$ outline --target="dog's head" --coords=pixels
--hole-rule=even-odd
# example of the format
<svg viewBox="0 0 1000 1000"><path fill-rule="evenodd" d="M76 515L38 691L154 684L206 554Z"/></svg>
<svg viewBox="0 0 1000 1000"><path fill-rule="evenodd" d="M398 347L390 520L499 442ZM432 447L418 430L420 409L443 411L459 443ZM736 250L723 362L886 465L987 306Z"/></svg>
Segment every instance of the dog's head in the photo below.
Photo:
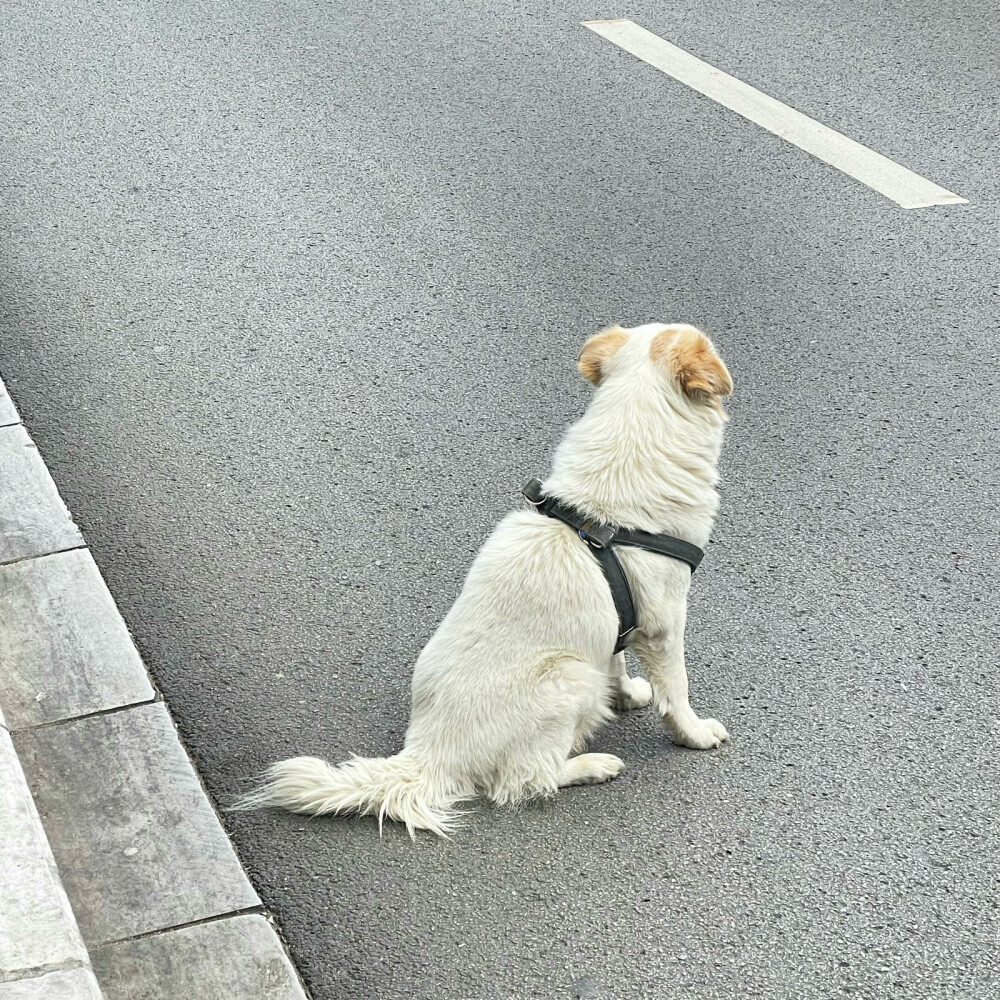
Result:
<svg viewBox="0 0 1000 1000"><path fill-rule="evenodd" d="M678 396L694 406L705 405L721 410L721 398L730 394L733 386L729 372L708 337L695 327L682 324L672 325L648 324L631 330L615 326L599 332L586 342L579 356L578 367L582 374L596 386L626 381L635 384L643 373L662 386L664 392Z"/></svg>

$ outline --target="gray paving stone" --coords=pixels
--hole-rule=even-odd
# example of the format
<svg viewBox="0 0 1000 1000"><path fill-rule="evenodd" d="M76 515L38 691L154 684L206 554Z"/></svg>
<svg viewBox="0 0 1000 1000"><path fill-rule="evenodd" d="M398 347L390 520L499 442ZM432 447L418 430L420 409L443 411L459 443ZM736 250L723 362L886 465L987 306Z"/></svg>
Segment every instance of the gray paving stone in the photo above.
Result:
<svg viewBox="0 0 1000 1000"><path fill-rule="evenodd" d="M107 1000L221 1000L305 1000L305 994L272 926L260 915L243 915L94 949L92 959L96 975Z"/></svg>
<svg viewBox="0 0 1000 1000"><path fill-rule="evenodd" d="M87 954L34 803L7 730L0 729L0 981L23 970L87 961Z"/></svg>
<svg viewBox="0 0 1000 1000"><path fill-rule="evenodd" d="M152 703L105 715L93 716L15 734L14 739L85 942L91 946L259 905L232 847L193 770L162 703Z"/></svg>
<svg viewBox="0 0 1000 1000"><path fill-rule="evenodd" d="M36 977L0 984L0 1000L104 1000L94 975L88 968L76 968L50 972Z"/></svg>
<svg viewBox="0 0 1000 1000"><path fill-rule="evenodd" d="M20 419L16 409L2 381L0 381L0 426L4 426L18 423Z"/></svg>
<svg viewBox="0 0 1000 1000"><path fill-rule="evenodd" d="M0 703L10 728L16 730L152 699L155 693L125 625L90 553L82 548L0 567L0 648L5 649L5 668L0 674Z"/></svg>
<svg viewBox="0 0 1000 1000"><path fill-rule="evenodd" d="M31 556L49 553L83 545L83 539L61 499L36 448L23 426L0 427L0 564Z"/></svg>

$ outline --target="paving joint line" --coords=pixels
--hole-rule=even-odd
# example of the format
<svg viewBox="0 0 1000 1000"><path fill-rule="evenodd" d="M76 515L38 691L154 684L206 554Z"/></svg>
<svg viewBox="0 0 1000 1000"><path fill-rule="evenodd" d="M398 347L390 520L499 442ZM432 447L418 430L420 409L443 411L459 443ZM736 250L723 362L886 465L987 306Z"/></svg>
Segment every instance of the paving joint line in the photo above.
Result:
<svg viewBox="0 0 1000 1000"><path fill-rule="evenodd" d="M66 547L53 549L54 550L38 553L34 553L8 560L0 560L0 569L36 560L44 559L54 555L58 555L66 552L83 551L90 551L89 546L85 544ZM16 424L8 426L23 426L23 424Z"/></svg>
<svg viewBox="0 0 1000 1000"><path fill-rule="evenodd" d="M140 941L173 931L182 930L216 923L236 917L248 915L259 915L269 917L263 905L258 905L205 917L168 926L149 931L97 943L92 946L94 950L113 947L135 941Z"/></svg>
<svg viewBox="0 0 1000 1000"><path fill-rule="evenodd" d="M26 733L45 730L68 725L94 718L108 716L126 712L141 706L165 701L157 689L152 697L105 709L101 709L52 721L40 723L36 725L7 729L14 736Z"/></svg>

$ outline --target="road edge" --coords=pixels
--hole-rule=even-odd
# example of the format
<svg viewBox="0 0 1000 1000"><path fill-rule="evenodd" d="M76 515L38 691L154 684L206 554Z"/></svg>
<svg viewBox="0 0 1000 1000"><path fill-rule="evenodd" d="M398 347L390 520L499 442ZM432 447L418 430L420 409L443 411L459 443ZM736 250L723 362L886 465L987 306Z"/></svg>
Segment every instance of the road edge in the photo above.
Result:
<svg viewBox="0 0 1000 1000"><path fill-rule="evenodd" d="M58 997L62 1000L116 1000L132 996L138 980L155 995L215 999L219 987L235 1000L307 1000L308 993L269 914L263 908L133 641L101 574L0 377L0 647L13 653L0 678L0 948L0 1000ZM149 885L169 886L177 892L149 893ZM108 780L119 767L126 780ZM184 870L197 872L184 887ZM116 823L101 815L114 811Z"/></svg>

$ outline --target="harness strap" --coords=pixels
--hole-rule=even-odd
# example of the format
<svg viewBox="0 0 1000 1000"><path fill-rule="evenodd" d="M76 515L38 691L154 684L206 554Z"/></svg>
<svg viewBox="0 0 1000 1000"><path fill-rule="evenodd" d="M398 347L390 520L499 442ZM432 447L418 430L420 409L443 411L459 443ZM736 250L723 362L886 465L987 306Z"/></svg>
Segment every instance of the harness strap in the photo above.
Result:
<svg viewBox="0 0 1000 1000"><path fill-rule="evenodd" d="M635 604L627 576L612 546L619 544L636 547L685 562L693 573L704 556L703 550L689 542L671 535L658 535L634 529L618 528L587 518L577 509L543 493L539 479L531 479L521 492L540 513L561 521L574 529L586 543L601 567L613 599L619 619L619 628L614 652L618 653L626 647L636 626Z"/></svg>
<svg viewBox="0 0 1000 1000"><path fill-rule="evenodd" d="M692 573L696 570L705 554L703 550L694 544L674 536L653 534L633 529L617 529L611 543L636 547L685 562L690 566Z"/></svg>
<svg viewBox="0 0 1000 1000"><path fill-rule="evenodd" d="M629 643L636 625L636 616L634 600L627 576L617 556L611 547L595 547L588 542L588 546L600 565L612 596L618 616L618 633L614 650L615 655L625 649Z"/></svg>

